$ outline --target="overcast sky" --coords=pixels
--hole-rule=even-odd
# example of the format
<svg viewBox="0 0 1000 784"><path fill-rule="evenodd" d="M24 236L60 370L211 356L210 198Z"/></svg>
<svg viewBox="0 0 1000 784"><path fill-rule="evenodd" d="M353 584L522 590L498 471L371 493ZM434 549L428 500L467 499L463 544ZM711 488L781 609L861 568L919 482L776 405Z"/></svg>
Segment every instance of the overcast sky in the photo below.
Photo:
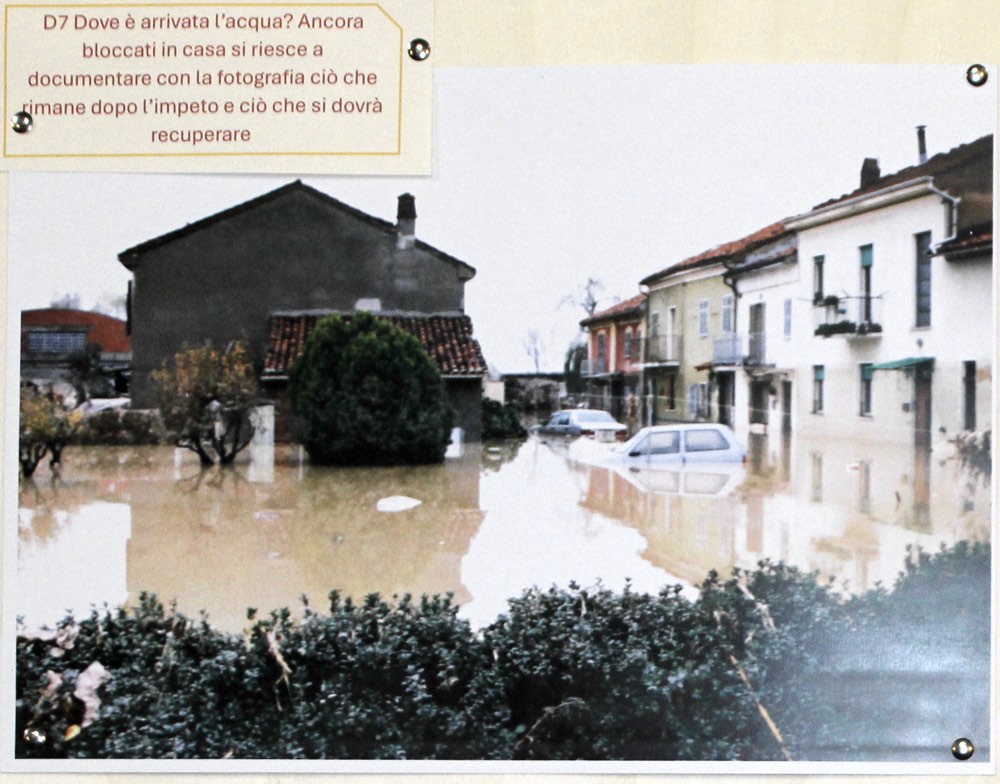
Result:
<svg viewBox="0 0 1000 784"><path fill-rule="evenodd" d="M9 309L44 307L61 294L79 294L84 307L125 291L128 275L116 259L122 250L280 186L296 177L374 216L394 221L397 195L407 190L416 196L418 237L479 270L466 287L466 307L489 362L505 373L535 369L523 345L530 329L538 331L545 345L543 369L559 370L583 310L559 303L593 276L604 283L600 308L639 292L638 280L687 257L856 188L863 158L878 157L883 174L917 163L916 125L926 125L929 155L995 131L997 72L983 88L970 87L961 66L681 66L442 69L435 70L434 175L428 178L328 177L294 173L279 176L129 175L14 173L9 178Z"/></svg>

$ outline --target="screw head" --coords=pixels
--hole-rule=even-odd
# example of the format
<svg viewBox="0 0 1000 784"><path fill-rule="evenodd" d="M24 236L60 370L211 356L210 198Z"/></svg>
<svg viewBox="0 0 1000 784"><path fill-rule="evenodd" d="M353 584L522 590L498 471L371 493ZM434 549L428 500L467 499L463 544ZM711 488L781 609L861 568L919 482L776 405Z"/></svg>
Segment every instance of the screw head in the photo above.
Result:
<svg viewBox="0 0 1000 784"><path fill-rule="evenodd" d="M973 64L967 69L966 76L968 82L973 86L978 87L983 85L987 82L989 75L984 65L980 64Z"/></svg>
<svg viewBox="0 0 1000 784"><path fill-rule="evenodd" d="M416 38L411 41L408 51L409 56L416 61L423 61L429 57L431 50L429 43L424 39L420 38Z"/></svg>
<svg viewBox="0 0 1000 784"><path fill-rule="evenodd" d="M30 132L33 126L33 119L30 113L23 111L19 111L11 116L11 127L17 134L22 134Z"/></svg>
<svg viewBox="0 0 1000 784"><path fill-rule="evenodd" d="M974 745L971 740L963 737L954 741L951 748L952 753L955 758L961 760L968 760L973 756L975 749Z"/></svg>

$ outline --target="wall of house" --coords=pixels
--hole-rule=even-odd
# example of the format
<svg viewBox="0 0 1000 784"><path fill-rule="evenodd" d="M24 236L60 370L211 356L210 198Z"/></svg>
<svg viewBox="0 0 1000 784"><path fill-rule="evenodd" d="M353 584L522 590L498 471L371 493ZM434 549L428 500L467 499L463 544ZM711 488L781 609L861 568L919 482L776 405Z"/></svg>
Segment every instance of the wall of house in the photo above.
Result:
<svg viewBox="0 0 1000 784"><path fill-rule="evenodd" d="M715 264L671 279L649 292L645 332L650 340L654 340L651 324L652 314L659 313L658 334L660 338L668 334L669 307L677 307L676 330L680 337L679 361L676 369L660 368L648 368L645 375L657 388L655 421L689 420L696 417L691 393L693 385L699 385L700 394L709 394L709 418L717 418L717 399L710 383L708 371L695 370L696 366L712 361L715 342L722 334L723 297L732 294L732 290L722 281L722 264ZM668 381L667 376L675 375L675 407L671 409L664 393ZM706 334L700 334L700 303L703 299L708 301L708 321Z"/></svg>
<svg viewBox="0 0 1000 784"><path fill-rule="evenodd" d="M422 312L458 312L463 310L463 269L418 248L396 249L394 236L301 190L284 195L144 251L135 270L132 299L133 399L139 407L153 404L149 373L184 345L208 342L222 346L233 340L245 340L258 367L262 364L269 326L268 315L272 311L321 309L350 312L360 298L378 299L383 310Z"/></svg>
<svg viewBox="0 0 1000 784"><path fill-rule="evenodd" d="M799 232L800 272L796 302L810 302L813 295L812 258L824 255L824 293L856 298L860 293L860 246L872 244L873 256L871 293L877 298L874 318L883 331L863 337L838 335L822 338L797 323L794 350L801 358L797 416L803 434L846 437L871 435L877 428L879 438L913 439L913 370L876 370L873 379L873 406L871 416L860 416L861 363L881 363L911 357L934 357L932 388L932 432L960 430L961 382L965 360L973 360L991 376L993 324L966 315L992 313L991 267L985 263L948 262L937 256L932 261L931 326L916 327L916 234L930 230L932 245L946 240L947 211L939 196L931 194ZM825 409L822 415L811 414L812 365L825 366ZM846 312L832 317L857 321L858 299L846 300ZM827 318L823 308L811 308L816 319ZM985 398L988 381L979 389ZM979 408L987 416L988 405Z"/></svg>

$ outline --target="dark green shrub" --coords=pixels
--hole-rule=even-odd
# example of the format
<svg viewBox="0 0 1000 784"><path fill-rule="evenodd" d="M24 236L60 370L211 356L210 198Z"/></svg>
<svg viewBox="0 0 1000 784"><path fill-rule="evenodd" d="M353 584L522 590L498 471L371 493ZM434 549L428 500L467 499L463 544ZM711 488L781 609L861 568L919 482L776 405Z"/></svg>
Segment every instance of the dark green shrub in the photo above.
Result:
<svg viewBox="0 0 1000 784"><path fill-rule="evenodd" d="M652 595L598 588L533 589L510 601L508 613L478 633L459 617L450 597L403 598L389 603L372 594L359 605L332 592L328 614L306 609L300 622L285 609L253 622L245 637L220 634L206 624L166 610L153 597L141 596L138 607L63 621L54 640L17 637L15 754L19 757L136 758L571 759L766 760L822 758L824 748L850 753L852 738L886 726L885 700L851 700L846 711L839 691L844 653L871 652L875 661L907 634L923 639L922 662L933 664L940 653L954 654L949 636L979 652L967 661L985 687L972 717L988 728L990 546L963 543L932 555L914 551L893 592L881 588L847 601L812 574L769 561L724 580L714 573L704 581L697 602L686 601L675 587ZM95 661L109 671L89 721L78 687ZM902 670L880 672L886 694L911 681L904 661ZM947 681L923 695L934 704L953 686Z"/></svg>
<svg viewBox="0 0 1000 784"><path fill-rule="evenodd" d="M380 465L402 463L427 463L443 461L454 417L439 370L414 336L367 313L357 313L348 319L332 315L317 322L306 343L305 350L291 371L290 388L301 441L314 462L328 464Z"/></svg>
<svg viewBox="0 0 1000 784"><path fill-rule="evenodd" d="M156 410L105 409L85 416L73 437L73 442L86 445L111 445L115 446L152 445L164 443L168 441L164 427Z"/></svg>
<svg viewBox="0 0 1000 784"><path fill-rule="evenodd" d="M495 439L522 438L526 437L527 432L518 419L516 407L509 403L503 404L498 401L485 397L481 399L482 437L485 440Z"/></svg>

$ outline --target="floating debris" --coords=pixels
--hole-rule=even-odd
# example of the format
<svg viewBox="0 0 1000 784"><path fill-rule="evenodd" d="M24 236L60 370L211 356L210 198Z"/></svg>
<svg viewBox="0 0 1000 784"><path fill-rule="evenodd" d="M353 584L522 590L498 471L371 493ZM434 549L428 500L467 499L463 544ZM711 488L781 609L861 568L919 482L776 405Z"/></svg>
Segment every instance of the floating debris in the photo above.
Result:
<svg viewBox="0 0 1000 784"><path fill-rule="evenodd" d="M403 511L414 508L422 503L420 500L405 496L390 496L379 500L376 505L377 510L381 512L396 512Z"/></svg>

